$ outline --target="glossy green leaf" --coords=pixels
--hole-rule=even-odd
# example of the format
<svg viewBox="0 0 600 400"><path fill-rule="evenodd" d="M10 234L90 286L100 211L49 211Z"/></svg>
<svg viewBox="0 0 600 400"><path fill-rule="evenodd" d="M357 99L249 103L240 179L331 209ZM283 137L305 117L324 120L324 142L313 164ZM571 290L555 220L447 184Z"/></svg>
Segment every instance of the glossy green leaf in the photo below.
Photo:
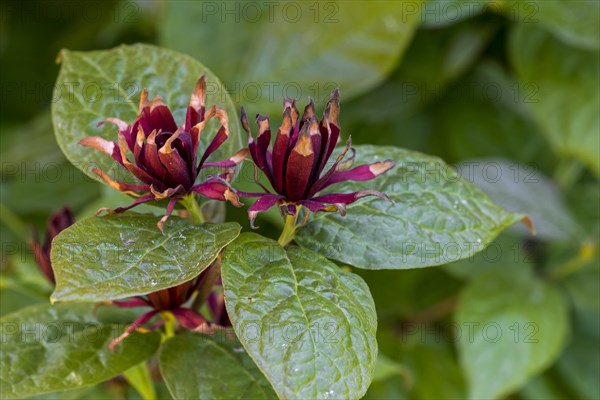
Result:
<svg viewBox="0 0 600 400"><path fill-rule="evenodd" d="M600 25L599 21L600 9L600 2L593 0L573 0L569 1L553 0L529 0L525 1L515 0L510 0L506 6L506 15L525 24L539 24L551 32L558 38L569 45L594 50L600 50Z"/></svg>
<svg viewBox="0 0 600 400"><path fill-rule="evenodd" d="M41 304L33 306L8 315L0 319L0 335L2 339L0 350L0 376L1 384L0 395L3 399L17 398L55 391L66 390L99 383L115 376L152 356L158 348L161 336L157 333L142 334L134 333L129 337L113 352L109 351L108 344L123 332L125 325L99 321L93 314L93 306L80 304L58 305Z"/></svg>
<svg viewBox="0 0 600 400"><path fill-rule="evenodd" d="M161 372L174 399L256 399L277 398L269 383L246 353L237 340L233 339L211 337L206 335L189 334L178 335L170 339L162 345L159 358Z"/></svg>
<svg viewBox="0 0 600 400"><path fill-rule="evenodd" d="M281 114L281 101L286 96L305 99L311 95L317 104L324 102L335 87L339 86L345 99L364 92L383 80L398 62L407 46L419 21L420 0L407 2L372 1L366 6L360 3L333 0L325 2L261 3L232 3L225 1L207 2L200 6L192 2L168 2L160 32L162 45L185 52L199 58L218 73L238 102L244 105L250 114Z"/></svg>
<svg viewBox="0 0 600 400"><path fill-rule="evenodd" d="M223 254L222 274L227 310L237 335L246 350L271 383L280 398L360 398L365 392L372 378L377 354L376 331L377 323L374 304L367 286L357 275L344 271L323 257L309 250L296 247L282 248L274 241L255 234L247 233L240 236Z"/></svg>
<svg viewBox="0 0 600 400"><path fill-rule="evenodd" d="M330 213L317 213L297 234L295 241L328 257L365 269L401 269L422 267L443 264L470 256L479 251L505 228L522 219L523 215L509 212L497 206L482 192L474 186L460 178L456 171L437 158L391 146L366 146L356 146L356 165L388 159L396 161L396 167L372 181L340 183L332 187L332 191L346 193L358 190L373 189L387 194L392 201L372 197L360 200L348 206L346 216Z"/></svg>
<svg viewBox="0 0 600 400"><path fill-rule="evenodd" d="M230 138L213 154L214 159L226 159L242 147L237 112L218 78L201 63L188 56L170 50L148 45L139 44L130 46L124 45L113 49L88 52L62 51L58 57L62 64L53 95L52 114L56 138L61 148L71 162L90 176L99 179L90 169L95 165L115 177L134 182L127 171L119 166L110 156L78 144L79 140L88 136L100 136L117 142L117 130L111 123L97 128L97 123L107 118L117 117L131 124L137 115L140 92L145 88L149 91L150 99L159 94L172 111L178 124L183 124L188 104L196 81L200 75L205 74L207 83L207 104L225 108L229 116ZM201 142L205 145L214 137L216 122L211 121L203 132Z"/></svg>
<svg viewBox="0 0 600 400"><path fill-rule="evenodd" d="M51 257L56 280L56 288L52 296L52 301L105 301L145 294L180 284L194 278L213 262L222 248L238 236L241 227L236 223L206 224L196 225L185 219L171 217L164 226L164 234L156 227L157 217L150 215L123 213L83 219L60 233L53 241Z"/></svg>
<svg viewBox="0 0 600 400"><path fill-rule="evenodd" d="M537 238L549 240L576 240L581 232L574 218L566 207L555 183L531 166L521 164L497 158L467 160L460 165L461 176L489 195L492 200L507 210L526 213L533 222ZM517 224L514 228L524 234L529 235L525 226Z"/></svg>
<svg viewBox="0 0 600 400"><path fill-rule="evenodd" d="M600 176L600 117L600 107L600 74L600 58L598 52L577 49L567 46L542 29L529 23L515 28L510 38L509 51L520 85L534 85L537 91L537 100L528 104L536 121L541 127L556 151L563 156L572 157L580 160L598 176Z"/></svg>
<svg viewBox="0 0 600 400"><path fill-rule="evenodd" d="M458 344L462 364L469 381L469 395L470 399L493 398L501 398L523 385L527 380L547 367L558 357L565 343L568 326L567 305L564 298L557 289L538 279L527 269L516 270L512 269L506 270L498 268L483 273L473 280L463 293L455 315L455 323L463 329Z"/></svg>

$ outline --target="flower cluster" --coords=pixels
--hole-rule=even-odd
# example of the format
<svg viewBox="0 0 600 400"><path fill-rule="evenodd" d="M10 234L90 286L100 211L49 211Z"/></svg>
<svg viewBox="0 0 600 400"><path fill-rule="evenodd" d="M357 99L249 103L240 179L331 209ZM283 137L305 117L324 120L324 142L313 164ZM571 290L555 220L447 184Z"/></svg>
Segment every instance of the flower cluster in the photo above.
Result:
<svg viewBox="0 0 600 400"><path fill-rule="evenodd" d="M283 214L297 216L299 208L303 207L311 212L338 212L345 214L346 206L365 196L387 197L384 193L372 190L364 190L347 193L332 192L320 193L335 184L346 181L364 181L372 179L392 168L394 163L388 160L351 168L354 152L349 138L332 164L327 165L340 139L340 128L338 122L340 107L339 90L333 92L320 121L316 116L314 103L310 100L301 117L297 109L295 100L288 99L284 101L283 121L272 144L268 117L258 114L256 120L259 130L257 138L252 137L245 111L241 111L242 126L248 134L248 148L241 150L226 160L213 162L207 160L229 137L227 112L213 105L206 109L206 82L201 76L190 99L185 120L181 126L177 125L168 107L157 96L149 103L147 91L142 92L138 117L130 124L116 118L105 120L118 126L118 143L98 137L88 137L80 141L82 145L96 149L108 154L140 181L139 185L116 181L98 168L92 170L112 187L138 198L131 205L108 211L120 213L145 202L168 199L166 214L158 223L160 230L179 200L188 205L187 199L199 194L207 198L230 202L241 207L238 196L259 198L248 210L252 228L257 214L277 204ZM211 290L218 282L214 264L196 278L177 286L129 299L111 302L121 307L148 307L152 308L130 325L121 336L110 344L111 350L135 330L150 322L157 314L170 313L181 326L191 330L229 323L222 295ZM259 193L240 192L230 186L233 169L249 155L271 184L272 191L256 181L264 191ZM214 118L219 122L220 128L199 159L197 155L202 131L209 120ZM186 305L193 297L207 303L213 319L212 324L196 311L197 307ZM196 182L201 169L216 166L221 172L199 183ZM161 319L149 328L154 330L165 322ZM353 156L344 159L349 152Z"/></svg>
<svg viewBox="0 0 600 400"><path fill-rule="evenodd" d="M158 223L160 230L178 202L186 195L197 193L207 198L219 200L227 200L237 206L242 205L228 183L231 176L230 170L246 158L248 150L242 149L227 160L212 162L206 160L229 138L228 119L226 111L213 105L207 111L205 102L206 96L206 85L204 75L198 80L188 106L185 122L181 126L177 125L170 110L157 95L150 103L146 89L142 92L139 107L139 114L133 123L129 124L117 118L109 118L99 123L109 122L118 126L118 143L97 136L87 137L80 141L81 145L93 148L108 154L139 180L141 184L130 184L113 180L102 170L94 167L93 171L112 187L138 198L131 205L108 211L119 213L146 202L169 198L166 214ZM208 121L214 117L220 124L220 128L198 161L197 156L201 134ZM219 176L210 177L202 183L195 183L201 170L208 167L221 167L225 172ZM128 152L133 155L132 159L128 158Z"/></svg>

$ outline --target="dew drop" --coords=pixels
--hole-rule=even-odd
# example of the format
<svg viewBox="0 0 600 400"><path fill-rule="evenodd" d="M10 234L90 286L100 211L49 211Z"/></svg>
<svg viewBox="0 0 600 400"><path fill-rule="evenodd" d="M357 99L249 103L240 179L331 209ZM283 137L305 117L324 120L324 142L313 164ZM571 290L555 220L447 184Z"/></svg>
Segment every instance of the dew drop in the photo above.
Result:
<svg viewBox="0 0 600 400"><path fill-rule="evenodd" d="M239 347L237 348L233 348L233 351L237 353L242 353L244 352L244 348L243 347Z"/></svg>
<svg viewBox="0 0 600 400"><path fill-rule="evenodd" d="M156 286L158 283L159 282L155 279L153 279L150 281L150 285L152 286Z"/></svg>
<svg viewBox="0 0 600 400"><path fill-rule="evenodd" d="M65 379L68 382L76 385L80 385L83 381L80 375L79 375L73 371L71 371L67 376Z"/></svg>
<svg viewBox="0 0 600 400"><path fill-rule="evenodd" d="M325 391L324 396L326 398L333 398L335 395L335 391L331 390L330 390L326 392Z"/></svg>

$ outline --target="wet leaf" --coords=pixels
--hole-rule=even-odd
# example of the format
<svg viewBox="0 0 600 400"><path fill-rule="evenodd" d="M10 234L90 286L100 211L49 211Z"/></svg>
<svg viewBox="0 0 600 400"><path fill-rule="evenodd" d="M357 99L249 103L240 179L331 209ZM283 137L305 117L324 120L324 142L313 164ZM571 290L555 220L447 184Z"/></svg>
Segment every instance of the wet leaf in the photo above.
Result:
<svg viewBox="0 0 600 400"><path fill-rule="evenodd" d="M271 383L280 398L359 398L363 396L373 376L377 351L375 335L377 323L374 304L367 286L361 278L354 274L345 272L325 258L309 250L296 247L282 248L275 241L250 233L245 233L223 252L222 276L228 313L238 337L249 355Z"/></svg>
<svg viewBox="0 0 600 400"><path fill-rule="evenodd" d="M173 217L165 223L164 234L156 227L157 216L125 213L83 219L60 233L53 241L51 258L56 280L56 288L52 296L52 301L105 301L145 294L186 282L197 276L214 261L221 249L238 236L241 227L236 223L206 224L196 225L187 220Z"/></svg>
<svg viewBox="0 0 600 400"><path fill-rule="evenodd" d="M161 336L157 333L140 334L135 332L120 345L115 352L109 351L108 344L121 333L125 325L102 322L92 315L93 305L72 304L58 305L40 304L12 313L0 319L0 335L2 339L2 345L0 349L0 378L2 382L0 393L3 399L18 398L55 391L73 389L102 382L119 374L152 356L159 346Z"/></svg>
<svg viewBox="0 0 600 400"><path fill-rule="evenodd" d="M163 343L159 357L161 372L174 399L208 398L213 399L254 399L277 398L271 386L238 342L234 339L212 337L194 334L176 336Z"/></svg>
<svg viewBox="0 0 600 400"><path fill-rule="evenodd" d="M348 206L346 216L330 213L317 213L299 232L295 240L301 244L331 258L365 269L401 269L423 267L443 264L467 257L481 250L505 228L522 219L524 215L506 211L492 202L489 197L474 186L460 178L456 171L437 158L391 146L365 146L356 146L356 165L388 159L396 161L396 167L376 179L366 182L351 182L337 184L330 190L341 193L369 189L378 190L388 195L392 201L375 198L362 199Z"/></svg>
<svg viewBox="0 0 600 400"><path fill-rule="evenodd" d="M97 128L97 123L107 118L116 117L131 124L137 116L140 92L146 87L151 98L158 94L172 111L179 126L183 124L188 104L196 81L202 74L206 74L207 88L207 104L225 108L229 116L230 138L210 157L216 159L226 159L242 147L237 112L219 80L207 67L190 57L170 50L144 44L124 45L108 50L85 52L62 50L58 58L62 64L53 95L52 115L56 137L61 149L72 163L93 178L99 179L91 170L91 166L96 166L113 176L129 182L136 182L126 170L118 165L110 156L78 144L79 140L88 136L98 136L117 142L117 128L110 124ZM211 121L201 136L201 142L206 146L216 133L216 121Z"/></svg>

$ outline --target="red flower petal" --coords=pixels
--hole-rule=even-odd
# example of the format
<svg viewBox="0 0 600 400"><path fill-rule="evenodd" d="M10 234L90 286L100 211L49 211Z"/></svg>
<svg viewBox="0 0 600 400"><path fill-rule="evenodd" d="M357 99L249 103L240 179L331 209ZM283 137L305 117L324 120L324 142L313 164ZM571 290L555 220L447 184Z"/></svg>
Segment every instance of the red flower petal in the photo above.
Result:
<svg viewBox="0 0 600 400"><path fill-rule="evenodd" d="M330 176L330 177L322 186L319 190L321 190L331 185L336 183L350 180L353 181L365 181L370 180L386 172L395 166L395 163L391 160L386 160L384 161L358 166L352 169L343 171L338 170Z"/></svg>
<svg viewBox="0 0 600 400"><path fill-rule="evenodd" d="M283 193L283 179L285 175L285 170L288 153L288 148L290 141L290 133L293 127L292 120L292 107L287 107L284 112L283 117L283 121L278 131L275 141L272 157L273 184L275 190L279 193Z"/></svg>
<svg viewBox="0 0 600 400"><path fill-rule="evenodd" d="M183 131L190 131L192 127L196 125L203 120L204 120L205 108L206 86L205 77L203 74L198 80L195 86L194 92L191 96L187 112L186 117L185 123L183 127Z"/></svg>
<svg viewBox="0 0 600 400"><path fill-rule="evenodd" d="M299 139L290 154L287 162L285 184L285 194L288 200L292 201L301 200L308 190L313 168L315 156L313 149L312 135L309 132L309 127L311 131L318 130L318 123L315 117L309 123L305 123L299 135Z"/></svg>
<svg viewBox="0 0 600 400"><path fill-rule="evenodd" d="M254 229L258 228L254 225L254 221L259 213L267 210L276 204L278 200L283 199L285 196L274 194L263 194L248 210L248 214L250 221L251 227Z"/></svg>
<svg viewBox="0 0 600 400"><path fill-rule="evenodd" d="M188 165L177 150L172 147L172 143L177 139L180 133L178 130L177 132L170 136L162 148L159 149L158 154L161 162L165 168L178 184L182 184L185 188L189 188L193 184Z"/></svg>

